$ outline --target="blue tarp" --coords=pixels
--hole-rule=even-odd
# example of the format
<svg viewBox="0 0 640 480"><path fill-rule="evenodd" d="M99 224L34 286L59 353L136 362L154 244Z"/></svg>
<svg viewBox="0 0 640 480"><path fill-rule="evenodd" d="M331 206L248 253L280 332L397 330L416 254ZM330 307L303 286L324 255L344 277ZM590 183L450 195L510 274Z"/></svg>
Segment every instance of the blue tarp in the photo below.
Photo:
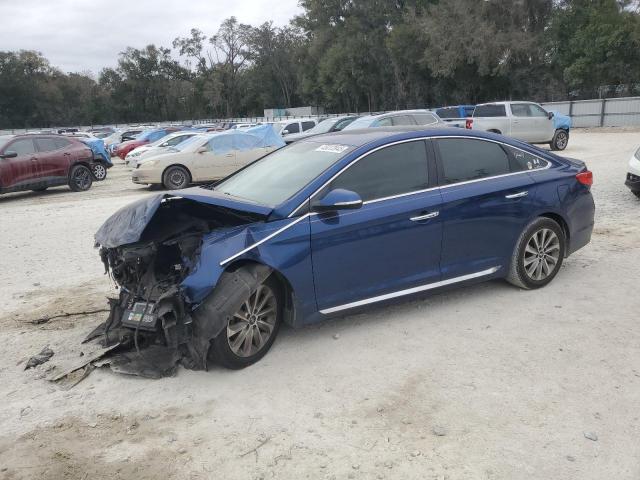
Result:
<svg viewBox="0 0 640 480"><path fill-rule="evenodd" d="M103 140L99 139L79 138L82 142L86 144L92 151L95 160L102 160L107 163L108 166L112 166L111 157L105 146Z"/></svg>
<svg viewBox="0 0 640 480"><path fill-rule="evenodd" d="M572 123L571 117L568 116L556 111L552 111L554 115L553 120L555 130L556 129L563 129L570 130Z"/></svg>
<svg viewBox="0 0 640 480"><path fill-rule="evenodd" d="M237 129L229 130L215 134L209 142L209 144L215 153L224 153L234 150L238 150L242 151L257 148L272 147L279 148L285 146L286 144L282 137L276 133L271 125L259 125L259 126L243 129Z"/></svg>

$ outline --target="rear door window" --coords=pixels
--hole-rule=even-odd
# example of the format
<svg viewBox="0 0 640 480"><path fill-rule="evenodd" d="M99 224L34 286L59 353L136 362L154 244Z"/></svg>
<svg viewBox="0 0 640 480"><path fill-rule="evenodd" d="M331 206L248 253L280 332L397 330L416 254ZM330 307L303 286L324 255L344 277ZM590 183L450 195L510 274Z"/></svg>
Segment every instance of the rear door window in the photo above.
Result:
<svg viewBox="0 0 640 480"><path fill-rule="evenodd" d="M392 117L392 121L394 126L399 126L416 125L416 123L413 118L409 115L400 115Z"/></svg>
<svg viewBox="0 0 640 480"><path fill-rule="evenodd" d="M473 117L502 117L506 116L506 110L504 104L496 105L490 104L492 105L482 105L476 106L474 112Z"/></svg>
<svg viewBox="0 0 640 480"><path fill-rule="evenodd" d="M353 191L359 194L363 201L368 201L426 189L429 183L426 146L424 141L414 141L383 148L363 158L346 170L330 184L329 190L340 188Z"/></svg>
<svg viewBox="0 0 640 480"><path fill-rule="evenodd" d="M527 117L531 116L531 113L528 104L511 104L511 111L513 115L513 116L520 117Z"/></svg>
<svg viewBox="0 0 640 480"><path fill-rule="evenodd" d="M58 149L62 149L68 147L71 143L70 141L64 138L55 138L54 141Z"/></svg>
<svg viewBox="0 0 640 480"><path fill-rule="evenodd" d="M306 131L312 128L316 125L316 123L312 121L303 121L302 124L302 131Z"/></svg>
<svg viewBox="0 0 640 480"><path fill-rule="evenodd" d="M510 173L510 165L509 158L505 150L497 143L482 140L459 138L454 139L439 139L435 142L438 148L442 172L441 183L445 185L495 176Z"/></svg>
<svg viewBox="0 0 640 480"><path fill-rule="evenodd" d="M35 140L39 152L47 152L54 151L60 148L56 142L56 139L50 138L39 138Z"/></svg>
<svg viewBox="0 0 640 480"><path fill-rule="evenodd" d="M433 114L429 113L420 113L416 114L412 114L415 120L418 125L428 125L437 123L437 119Z"/></svg>
<svg viewBox="0 0 640 480"><path fill-rule="evenodd" d="M15 151L18 156L32 155L36 153L36 148L33 139L30 138L26 139L21 139L17 140L5 148L5 152L10 151Z"/></svg>

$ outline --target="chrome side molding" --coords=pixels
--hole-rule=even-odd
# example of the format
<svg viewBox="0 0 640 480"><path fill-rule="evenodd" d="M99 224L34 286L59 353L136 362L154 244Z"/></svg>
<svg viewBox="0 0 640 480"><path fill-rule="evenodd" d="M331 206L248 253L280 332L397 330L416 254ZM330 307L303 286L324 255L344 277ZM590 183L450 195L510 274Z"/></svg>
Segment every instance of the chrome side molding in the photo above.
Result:
<svg viewBox="0 0 640 480"><path fill-rule="evenodd" d="M496 266L491 268L478 272L436 282L420 286L394 292L365 299L358 301L321 310L320 313L324 314L328 314L386 300L392 299L441 287L493 274L499 270L502 266Z"/></svg>

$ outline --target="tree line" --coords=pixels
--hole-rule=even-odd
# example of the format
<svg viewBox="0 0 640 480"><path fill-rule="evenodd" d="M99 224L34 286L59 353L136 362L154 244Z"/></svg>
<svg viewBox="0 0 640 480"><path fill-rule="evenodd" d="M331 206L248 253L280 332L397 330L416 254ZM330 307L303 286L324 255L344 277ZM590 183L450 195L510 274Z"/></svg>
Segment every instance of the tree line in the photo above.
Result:
<svg viewBox="0 0 640 480"><path fill-rule="evenodd" d="M640 13L636 1L626 0L301 0L302 13L280 28L269 21L257 27L241 23L234 16L223 21L217 32L205 32L195 29L175 39L171 46L128 47L120 53L116 68L104 68L96 78L90 73L63 73L37 51L0 51L0 128L13 128L251 116L261 116L264 108L284 108L305 105L323 106L328 112L356 112L425 107L506 99L558 100L569 98L590 98L614 94L640 94Z"/></svg>

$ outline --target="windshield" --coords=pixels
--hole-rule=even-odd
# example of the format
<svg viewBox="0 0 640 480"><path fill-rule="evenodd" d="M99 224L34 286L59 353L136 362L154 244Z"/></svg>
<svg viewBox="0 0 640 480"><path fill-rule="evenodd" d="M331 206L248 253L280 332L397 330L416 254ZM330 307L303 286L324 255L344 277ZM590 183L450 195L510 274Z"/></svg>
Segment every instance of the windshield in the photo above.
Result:
<svg viewBox="0 0 640 480"><path fill-rule="evenodd" d="M351 151L354 147L334 144L328 145L315 142L299 142L271 153L224 181L215 186L215 191L268 206L275 207L290 198L307 185L320 174Z"/></svg>
<svg viewBox="0 0 640 480"><path fill-rule="evenodd" d="M6 135L4 136L0 136L0 151L2 151L4 147L13 137L13 135Z"/></svg>
<svg viewBox="0 0 640 480"><path fill-rule="evenodd" d="M183 141L176 145L169 148L182 152L186 151L190 148L199 143L202 143L203 140L211 137L211 135L196 135Z"/></svg>
<svg viewBox="0 0 640 480"><path fill-rule="evenodd" d="M375 119L375 117L369 116L365 116L367 117L362 117L358 119L346 126L343 130L348 130L364 128L369 128L372 124Z"/></svg>
<svg viewBox="0 0 640 480"><path fill-rule="evenodd" d="M333 126L336 122L336 119L326 119L317 124L316 126L308 130L307 129L307 133L311 133L315 134L326 133L330 131Z"/></svg>

